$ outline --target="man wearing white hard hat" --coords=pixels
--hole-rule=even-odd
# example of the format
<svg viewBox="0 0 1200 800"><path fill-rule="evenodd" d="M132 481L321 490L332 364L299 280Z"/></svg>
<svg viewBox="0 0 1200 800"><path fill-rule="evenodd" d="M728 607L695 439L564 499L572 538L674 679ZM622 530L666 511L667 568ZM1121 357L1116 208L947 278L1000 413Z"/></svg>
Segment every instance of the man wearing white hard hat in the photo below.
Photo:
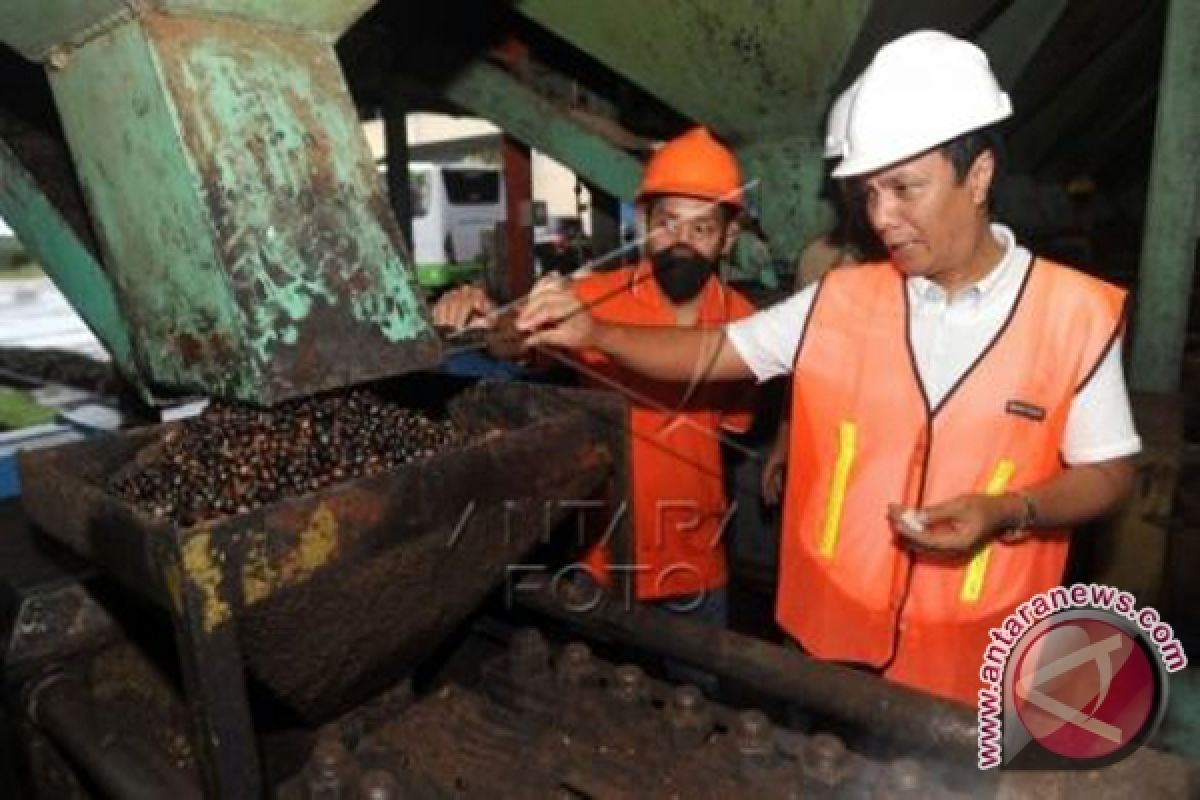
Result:
<svg viewBox="0 0 1200 800"><path fill-rule="evenodd" d="M1120 359L1125 292L1075 270L1033 256L988 217L989 192L997 169L997 144L990 127L1011 115L1010 103L978 47L945 34L923 30L883 46L863 75L851 108L844 156L833 175L858 182L872 229L887 248L887 260L832 272L786 302L717 331L666 331L597 324L562 292L540 291L518 322L531 342L593 346L631 368L660 378L687 380L700 369L710 381L793 373L791 449L782 540L777 619L786 632L815 657L867 666L900 683L964 703L975 704L988 634L1033 595L1053 588L1063 578L1070 528L1112 511L1129 493L1139 439L1133 427Z"/></svg>

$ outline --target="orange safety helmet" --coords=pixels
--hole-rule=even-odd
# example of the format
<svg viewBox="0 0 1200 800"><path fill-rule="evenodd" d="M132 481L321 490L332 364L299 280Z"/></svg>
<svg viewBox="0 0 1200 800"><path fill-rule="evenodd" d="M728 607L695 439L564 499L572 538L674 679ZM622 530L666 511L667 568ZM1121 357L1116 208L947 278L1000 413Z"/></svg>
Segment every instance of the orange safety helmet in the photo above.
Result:
<svg viewBox="0 0 1200 800"><path fill-rule="evenodd" d="M681 195L715 201L733 206L740 210L744 207L741 170L734 154L712 136L706 128L696 127L663 145L648 161L636 198L640 203L649 197L663 195Z"/></svg>

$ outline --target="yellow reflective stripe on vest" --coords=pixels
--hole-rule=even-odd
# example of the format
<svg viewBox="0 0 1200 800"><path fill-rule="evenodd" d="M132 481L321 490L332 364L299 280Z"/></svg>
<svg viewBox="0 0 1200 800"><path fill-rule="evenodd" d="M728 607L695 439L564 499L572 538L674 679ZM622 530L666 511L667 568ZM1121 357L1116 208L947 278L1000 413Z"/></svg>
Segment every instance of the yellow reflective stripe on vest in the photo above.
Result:
<svg viewBox="0 0 1200 800"><path fill-rule="evenodd" d="M831 489L828 498L820 547L820 553L826 559L832 559L835 554L840 533L840 527L849 475L856 455L857 443L857 426L850 422L843 422L839 424L838 437L838 454L834 469Z"/></svg>
<svg viewBox="0 0 1200 800"><path fill-rule="evenodd" d="M981 595L985 576L993 545L989 543L974 555L967 569L960 592L960 602L971 604L977 603ZM1015 471L1015 464L1008 460L1002 460L998 464L985 489L987 495L996 496L1004 493L1011 478Z"/></svg>

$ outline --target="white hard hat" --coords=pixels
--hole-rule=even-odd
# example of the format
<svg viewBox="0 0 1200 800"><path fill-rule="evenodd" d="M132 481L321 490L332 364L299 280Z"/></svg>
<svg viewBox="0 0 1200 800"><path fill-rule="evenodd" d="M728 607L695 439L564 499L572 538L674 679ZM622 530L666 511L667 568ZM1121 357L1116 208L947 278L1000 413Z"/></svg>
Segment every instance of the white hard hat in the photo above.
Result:
<svg viewBox="0 0 1200 800"><path fill-rule="evenodd" d="M828 116L824 143L823 158L828 159L842 157L844 152L847 124L858 82L856 81L837 97L831 108Z"/></svg>
<svg viewBox="0 0 1200 800"><path fill-rule="evenodd" d="M865 174L921 153L965 133L993 124L1011 115L1012 109L1008 95L1001 89L983 51L971 43L938 31L917 31L884 45L860 78L848 118L844 156L832 175L841 178Z"/></svg>

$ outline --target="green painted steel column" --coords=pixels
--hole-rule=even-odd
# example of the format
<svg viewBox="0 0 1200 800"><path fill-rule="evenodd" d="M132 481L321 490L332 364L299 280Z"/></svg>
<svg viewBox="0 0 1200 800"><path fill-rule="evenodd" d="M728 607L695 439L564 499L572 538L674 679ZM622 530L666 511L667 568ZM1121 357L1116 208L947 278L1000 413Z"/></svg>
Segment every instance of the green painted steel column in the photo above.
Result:
<svg viewBox="0 0 1200 800"><path fill-rule="evenodd" d="M440 361L440 348L411 275L401 233L391 213L331 44L338 31L372 5L369 0L237 3L214 0L158 0L169 14L143 6L81 31L77 17L60 19L60 41L46 53L51 85L107 268L115 288L144 382L265 404L430 366ZM18 6L30 15L41 11L30 3Z"/></svg>
<svg viewBox="0 0 1200 800"><path fill-rule="evenodd" d="M1200 26L1200 0L1170 0L1166 28L1156 127L1139 277L1136 333L1131 380L1136 389L1157 392L1171 392L1179 389L1194 273L1200 209L1200 48L1196 41Z"/></svg>
<svg viewBox="0 0 1200 800"><path fill-rule="evenodd" d="M39 188L36 181L6 144L0 140L0 214L16 233L27 250L34 257L109 352L115 364L126 375L137 375L131 343L110 281L103 267Z"/></svg>
<svg viewBox="0 0 1200 800"><path fill-rule="evenodd" d="M560 108L544 98L502 69L486 62L475 62L462 71L447 88L445 94L451 100L466 109L491 121L526 144L569 166L587 181L622 199L632 200L641 177L642 165L638 159L617 148L568 117Z"/></svg>
<svg viewBox="0 0 1200 800"><path fill-rule="evenodd" d="M833 221L832 208L818 194L825 180L826 163L822 157L823 144L815 139L798 138L776 141L766 141L738 150L747 182L758 182L749 194L751 203L757 211L773 257L794 264L808 240L828 231Z"/></svg>

